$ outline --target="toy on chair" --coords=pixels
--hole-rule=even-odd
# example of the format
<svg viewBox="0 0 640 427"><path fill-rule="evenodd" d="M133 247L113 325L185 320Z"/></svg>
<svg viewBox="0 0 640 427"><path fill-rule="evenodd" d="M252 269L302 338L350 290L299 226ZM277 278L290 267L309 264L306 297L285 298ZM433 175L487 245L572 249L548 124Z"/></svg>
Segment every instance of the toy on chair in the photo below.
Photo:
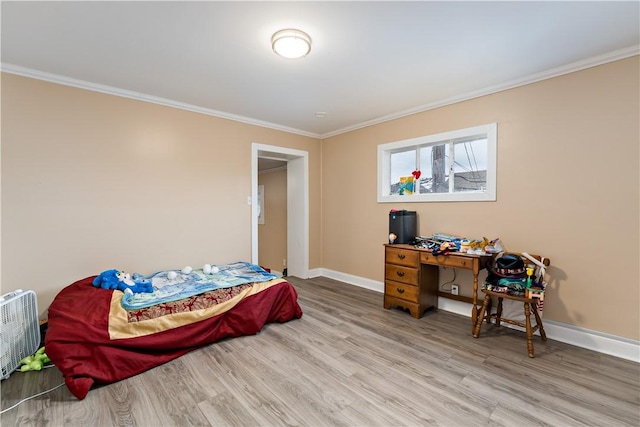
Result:
<svg viewBox="0 0 640 427"><path fill-rule="evenodd" d="M132 280L130 275L120 270L112 269L101 272L93 281L93 286L108 289L116 289L124 292L137 293L145 292L149 293L153 292L153 287L150 281L143 281L137 282Z"/></svg>
<svg viewBox="0 0 640 427"><path fill-rule="evenodd" d="M526 284L526 288L529 289L532 287L532 280L531 276L533 275L534 269L530 267L527 267L526 269L527 279Z"/></svg>

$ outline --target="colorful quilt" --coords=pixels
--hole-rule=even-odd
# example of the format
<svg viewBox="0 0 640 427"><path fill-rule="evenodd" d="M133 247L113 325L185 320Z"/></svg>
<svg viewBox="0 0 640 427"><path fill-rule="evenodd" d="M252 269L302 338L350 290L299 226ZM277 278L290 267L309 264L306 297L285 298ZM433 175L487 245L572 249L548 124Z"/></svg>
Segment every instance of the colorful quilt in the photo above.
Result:
<svg viewBox="0 0 640 427"><path fill-rule="evenodd" d="M151 282L155 290L151 293L126 293L121 300L122 307L127 310L135 310L180 300L214 290L224 288L229 288L249 283L258 283L276 279L277 276L266 271L257 265L246 262L236 262L236 263L214 266L212 274L205 274L203 270L195 270L188 274L173 270L162 271L146 276L135 273L131 276L134 282ZM170 278L169 272L175 272L175 278Z"/></svg>

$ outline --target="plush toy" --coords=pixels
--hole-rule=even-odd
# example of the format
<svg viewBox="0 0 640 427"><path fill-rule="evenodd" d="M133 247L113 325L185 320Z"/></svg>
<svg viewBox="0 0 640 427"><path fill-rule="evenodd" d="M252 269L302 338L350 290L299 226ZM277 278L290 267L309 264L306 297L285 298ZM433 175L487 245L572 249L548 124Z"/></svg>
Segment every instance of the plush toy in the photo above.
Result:
<svg viewBox="0 0 640 427"><path fill-rule="evenodd" d="M119 270L113 269L111 270L107 270L101 273L93 281L93 286L100 287L106 289L117 289L124 292L138 293L145 292L153 292L153 287L151 282L147 280L137 281L132 280L130 275Z"/></svg>
<svg viewBox="0 0 640 427"><path fill-rule="evenodd" d="M20 370L21 372L34 371L32 370L40 371L43 367L43 365L50 362L49 358L45 352L45 347L41 347L34 355L23 358L20 362L21 365Z"/></svg>
<svg viewBox="0 0 640 427"><path fill-rule="evenodd" d="M215 274L219 272L219 268L217 266L209 264L205 264L203 267L203 272L206 274Z"/></svg>

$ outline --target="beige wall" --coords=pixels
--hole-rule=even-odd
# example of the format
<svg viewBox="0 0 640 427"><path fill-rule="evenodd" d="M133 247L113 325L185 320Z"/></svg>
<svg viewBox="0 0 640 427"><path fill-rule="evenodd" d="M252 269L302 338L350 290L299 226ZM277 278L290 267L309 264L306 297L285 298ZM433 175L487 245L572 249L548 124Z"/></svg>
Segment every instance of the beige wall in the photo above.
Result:
<svg viewBox="0 0 640 427"><path fill-rule="evenodd" d="M261 266L280 272L284 270L283 259L287 259L287 171L285 169L274 172L269 172L261 173L258 177L258 181L259 185L264 185L264 224L258 224L259 248L258 258Z"/></svg>
<svg viewBox="0 0 640 427"><path fill-rule="evenodd" d="M6 74L2 74L2 293L21 288L37 291L40 312L45 309L59 290L74 281L115 267L131 272L149 273L163 269L251 259L250 208L245 201L251 193L251 142L309 151L310 172L310 268L320 267L320 140L166 107Z"/></svg>
<svg viewBox="0 0 640 427"><path fill-rule="evenodd" d="M250 209L245 200L250 193L251 142L310 151L310 268L325 268L382 282L383 278L383 246L388 234L388 210L395 207L418 211L421 235L442 232L473 237L500 237L508 249L542 254L552 259L551 280L544 313L548 319L636 340L640 339L639 287L639 109L638 56L624 60L343 134L323 141L161 106L15 76L2 73L2 293L18 288L36 290L42 311L63 286L111 267L145 273L159 269L251 258ZM498 198L497 202L381 204L376 202L376 149L379 144L492 122L498 122ZM460 271L461 294L470 295L469 276Z"/></svg>
<svg viewBox="0 0 640 427"><path fill-rule="evenodd" d="M536 253L552 258L551 278L545 303L545 318L635 340L640 339L639 232L639 63L638 56L411 116L323 140L323 185L322 190L323 226L323 267L333 270L383 282L383 246L388 234L388 212L392 207L418 211L420 235L440 232L476 238L501 238L508 250ZM497 202L417 203L393 204L376 202L377 145L390 142L484 124L498 122ZM458 275L462 294L471 295L470 276ZM450 271L441 274L450 280Z"/></svg>

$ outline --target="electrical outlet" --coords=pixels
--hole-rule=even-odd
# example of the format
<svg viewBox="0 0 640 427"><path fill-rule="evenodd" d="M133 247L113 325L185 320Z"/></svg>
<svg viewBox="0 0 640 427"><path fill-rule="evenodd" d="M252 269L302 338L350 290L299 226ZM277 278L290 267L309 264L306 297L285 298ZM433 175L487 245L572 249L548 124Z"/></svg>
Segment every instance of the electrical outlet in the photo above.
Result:
<svg viewBox="0 0 640 427"><path fill-rule="evenodd" d="M283 266L286 267L286 259L283 259Z"/></svg>
<svg viewBox="0 0 640 427"><path fill-rule="evenodd" d="M455 285L455 284L451 286L451 294L454 295L458 295L459 293L459 289L458 285Z"/></svg>

